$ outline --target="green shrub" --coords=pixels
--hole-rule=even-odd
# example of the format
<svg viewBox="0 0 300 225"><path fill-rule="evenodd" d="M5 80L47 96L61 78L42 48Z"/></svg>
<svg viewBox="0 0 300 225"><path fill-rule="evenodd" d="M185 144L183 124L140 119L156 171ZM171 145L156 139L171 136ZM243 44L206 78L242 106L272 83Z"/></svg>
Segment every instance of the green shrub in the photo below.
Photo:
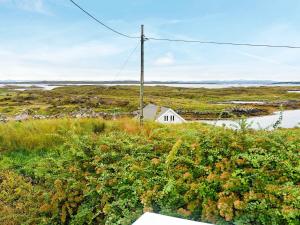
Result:
<svg viewBox="0 0 300 225"><path fill-rule="evenodd" d="M96 120L66 120L61 121L34 122L35 131L47 130L45 124L53 124L51 134L60 130L62 138L50 145L48 141L44 142L43 135L39 136L43 144L39 145L38 138L34 139L35 145L30 145L24 129L31 126L32 122L2 125L1 130L9 129L16 130L21 134L5 135L11 139L0 144L8 149L0 154L0 203L11 208L0 208L0 213L8 218L16 218L16 225L21 219L19 210L23 210L22 219L23 223L60 224L81 224L130 225L144 212L148 211L200 221L205 221L217 224L256 224L260 225L283 224L298 225L300 220L300 129L271 131L231 130L224 128L216 128L199 124L190 124L167 126L148 123L141 129L136 122L128 120L102 123ZM44 146L40 151L35 146ZM8 185L6 179L13 183ZM8 144L14 141L18 144Z"/></svg>
<svg viewBox="0 0 300 225"><path fill-rule="evenodd" d="M105 123L103 122L99 122L101 123L94 123L93 126L93 132L97 134L98 134L104 131L105 129Z"/></svg>

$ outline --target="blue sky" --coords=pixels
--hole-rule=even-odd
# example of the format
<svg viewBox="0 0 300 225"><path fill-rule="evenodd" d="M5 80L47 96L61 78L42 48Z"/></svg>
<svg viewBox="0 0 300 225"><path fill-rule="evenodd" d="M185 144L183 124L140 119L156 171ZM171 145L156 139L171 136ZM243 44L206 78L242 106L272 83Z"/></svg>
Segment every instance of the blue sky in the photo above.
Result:
<svg viewBox="0 0 300 225"><path fill-rule="evenodd" d="M126 58L138 44L137 40L124 39L103 28L87 17L67 0L0 0L0 80L137 80L139 76L139 49L132 55L123 73L118 73ZM144 24L146 35L161 38L174 38L197 39L210 41L265 43L277 45L287 44L300 46L300 0L163 0L112 0L108 1L90 0L77 0L77 2L94 15L116 29L131 35L139 35L140 24ZM240 79L251 80L255 79L268 80L300 80L300 50L239 47L160 42L147 41L145 49L146 53L146 80L231 80Z"/></svg>

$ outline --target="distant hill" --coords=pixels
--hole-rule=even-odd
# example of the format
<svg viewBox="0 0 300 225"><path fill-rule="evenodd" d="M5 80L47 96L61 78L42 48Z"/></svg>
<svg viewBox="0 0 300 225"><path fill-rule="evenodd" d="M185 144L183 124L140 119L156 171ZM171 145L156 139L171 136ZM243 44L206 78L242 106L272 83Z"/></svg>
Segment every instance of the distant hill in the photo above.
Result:
<svg viewBox="0 0 300 225"><path fill-rule="evenodd" d="M264 85L281 84L300 84L300 81L288 81L280 82L282 81L262 80L205 80L201 81L145 81L146 84L260 84ZM50 81L44 80L46 81L33 81L29 80L25 81L17 80L2 80L0 83L5 84L45 84L54 85L75 84L137 84L140 82L136 80L128 80L108 81L88 81L90 80L84 81Z"/></svg>

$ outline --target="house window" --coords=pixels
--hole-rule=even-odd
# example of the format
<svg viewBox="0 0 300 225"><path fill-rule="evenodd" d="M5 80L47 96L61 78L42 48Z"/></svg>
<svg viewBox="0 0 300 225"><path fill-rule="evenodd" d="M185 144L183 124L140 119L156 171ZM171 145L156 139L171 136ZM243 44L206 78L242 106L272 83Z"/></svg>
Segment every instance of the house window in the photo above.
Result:
<svg viewBox="0 0 300 225"><path fill-rule="evenodd" d="M173 122L175 121L175 116L173 115L170 116L170 121Z"/></svg>
<svg viewBox="0 0 300 225"><path fill-rule="evenodd" d="M164 116L164 121L167 122L168 120L168 116Z"/></svg>

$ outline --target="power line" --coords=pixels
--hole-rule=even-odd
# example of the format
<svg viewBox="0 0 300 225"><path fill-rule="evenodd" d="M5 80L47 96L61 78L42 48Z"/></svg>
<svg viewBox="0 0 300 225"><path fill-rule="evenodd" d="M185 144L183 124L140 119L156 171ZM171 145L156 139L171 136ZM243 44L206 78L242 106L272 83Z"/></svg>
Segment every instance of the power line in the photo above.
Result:
<svg viewBox="0 0 300 225"><path fill-rule="evenodd" d="M242 46L253 47L259 47L278 48L299 49L300 49L300 46L284 45L280 45L260 44L245 43L225 42L209 41L195 40L175 39L165 38L145 37L145 40L162 41L174 42L193 43L207 44L220 45ZM104 23L98 19L74 1L70 0L70 2L91 18L98 23L116 34L117 34L124 37L132 39L139 39L140 37L135 36L131 36L127 34L125 34L114 29Z"/></svg>
<svg viewBox="0 0 300 225"><path fill-rule="evenodd" d="M114 77L114 80L123 72L129 61L132 55L134 54L138 47L140 43L138 43L135 47L130 53L120 68L120 69L116 74Z"/></svg>
<svg viewBox="0 0 300 225"><path fill-rule="evenodd" d="M84 9L74 1L72 0L69 1L73 4L83 12L95 21L111 31L121 36L132 39L136 39L140 37L131 36L118 31L114 29L102 22L90 13Z"/></svg>
<svg viewBox="0 0 300 225"><path fill-rule="evenodd" d="M279 48L283 48L296 49L300 49L300 46L281 45L277 45L261 44L242 43L226 42L207 41L195 40L174 39L162 38L160 38L146 37L147 40L160 41L176 42L193 43L207 44L222 45L242 46L255 47L260 47Z"/></svg>

